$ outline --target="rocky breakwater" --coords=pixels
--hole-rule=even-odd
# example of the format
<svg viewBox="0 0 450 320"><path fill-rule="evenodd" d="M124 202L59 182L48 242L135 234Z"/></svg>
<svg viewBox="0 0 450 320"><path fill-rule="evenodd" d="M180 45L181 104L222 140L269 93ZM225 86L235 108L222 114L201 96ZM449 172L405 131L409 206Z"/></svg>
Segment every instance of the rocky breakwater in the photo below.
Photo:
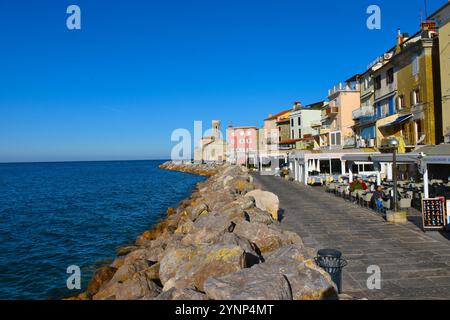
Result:
<svg viewBox="0 0 450 320"><path fill-rule="evenodd" d="M177 209L168 209L166 219L139 237L134 245L121 248L116 259L111 265L97 270L86 292L78 298L100 300L108 299L207 300L302 300L337 299L336 288L328 274L314 264L313 257L316 253L305 247L299 235L281 229L278 220L278 198L273 194L255 189L252 178L244 168L235 166L185 165L166 163L160 168L205 175L210 177L207 181L199 183L189 199L182 201Z"/></svg>

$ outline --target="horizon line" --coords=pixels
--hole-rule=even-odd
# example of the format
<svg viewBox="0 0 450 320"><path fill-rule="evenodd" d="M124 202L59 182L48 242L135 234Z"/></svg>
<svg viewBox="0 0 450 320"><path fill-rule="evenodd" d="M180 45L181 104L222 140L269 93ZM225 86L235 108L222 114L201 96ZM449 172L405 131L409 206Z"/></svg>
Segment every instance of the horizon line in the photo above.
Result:
<svg viewBox="0 0 450 320"><path fill-rule="evenodd" d="M8 161L6 162L0 161L0 165L3 164L35 164L56 163L77 163L98 162L129 162L150 161L170 161L170 158L162 159L163 158L159 159L133 159L111 160L66 160L44 161Z"/></svg>

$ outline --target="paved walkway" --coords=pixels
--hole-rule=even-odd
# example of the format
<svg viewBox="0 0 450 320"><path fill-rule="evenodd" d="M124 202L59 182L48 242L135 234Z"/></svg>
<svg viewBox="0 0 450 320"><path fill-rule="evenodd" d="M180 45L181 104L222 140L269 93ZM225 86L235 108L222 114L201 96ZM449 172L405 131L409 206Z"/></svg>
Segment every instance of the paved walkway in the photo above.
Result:
<svg viewBox="0 0 450 320"><path fill-rule="evenodd" d="M302 237L306 245L317 249L326 248L335 248L342 251L349 264L345 269L343 279L343 292L359 298L378 299L450 299L450 241L438 233L423 233L413 222L403 226L391 225L375 213L327 193L321 188L307 187L275 177L254 175L255 181L262 189L270 191L278 195L280 199L280 207L284 212L283 227L296 232ZM375 264L381 268L382 276L381 290L368 290L366 283L368 278L367 267Z"/></svg>

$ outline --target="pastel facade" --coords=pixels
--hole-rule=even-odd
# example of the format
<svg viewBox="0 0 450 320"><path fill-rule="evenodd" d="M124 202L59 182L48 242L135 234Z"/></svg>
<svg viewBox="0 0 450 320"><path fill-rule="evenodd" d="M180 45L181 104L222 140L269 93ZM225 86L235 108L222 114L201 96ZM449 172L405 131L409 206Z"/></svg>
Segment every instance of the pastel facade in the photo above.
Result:
<svg viewBox="0 0 450 320"><path fill-rule="evenodd" d="M375 106L377 146L381 146L383 140L389 137L396 137L400 142L403 151L412 151L419 145L440 143L442 134L441 103L435 94L440 84L437 73L439 63L438 56L437 36L434 31L422 30L412 37L399 33L396 47L386 54L381 67L374 72L375 100Z"/></svg>
<svg viewBox="0 0 450 320"><path fill-rule="evenodd" d="M261 141L260 146L260 152L264 155L274 155L279 154L282 150L280 143L284 139L289 139L290 126L289 119L291 110L285 110L273 116L270 114L268 118L264 120L264 126L263 133L260 132L260 137Z"/></svg>
<svg viewBox="0 0 450 320"><path fill-rule="evenodd" d="M295 143L295 150L303 150L312 148L314 140L313 136L318 134L319 130L317 126L318 123L321 123L322 112L321 108L324 104L324 102L320 102L315 104L303 107L302 108L301 104L296 104L290 116L291 123L290 127L291 133L290 137L291 141Z"/></svg>
<svg viewBox="0 0 450 320"><path fill-rule="evenodd" d="M374 148L376 145L376 116L375 118L376 111L374 105L375 95L373 73L373 67L369 66L368 70L363 74L358 76L358 80L360 89L360 108L353 111L352 116L354 123L353 129L354 133L354 140L350 142L357 148Z"/></svg>
<svg viewBox="0 0 450 320"><path fill-rule="evenodd" d="M258 138L259 132L258 128L254 127L229 127L227 132L228 142L228 150L227 154L228 158L228 162L239 165L246 165L250 163L256 163L256 159L258 158Z"/></svg>
<svg viewBox="0 0 450 320"><path fill-rule="evenodd" d="M393 126L401 132L396 136L401 136L407 148L412 149L419 145L431 145L440 143L442 139L442 122L441 115L442 105L440 97L435 95L437 88L440 84L439 73L439 51L437 34L433 31L422 30L422 31L410 38L399 46L398 51L394 57L394 62L397 68L398 88L397 108L399 119L404 119L402 124L397 119L397 124Z"/></svg>
<svg viewBox="0 0 450 320"><path fill-rule="evenodd" d="M353 111L360 108L360 97L359 84L356 80L356 76L348 80L347 80L345 84L341 83L328 91L328 103L323 107L321 120L322 124L319 133L315 138L318 147L323 150L332 150L341 149L344 147L348 140L353 141L353 132L352 128L354 123L352 115Z"/></svg>
<svg viewBox="0 0 450 320"><path fill-rule="evenodd" d="M443 134L445 142L450 143L450 44L450 1L430 17L437 22L439 29L439 39L440 61L440 75L441 89L440 96L442 103L442 124ZM439 92L435 94L439 96Z"/></svg>

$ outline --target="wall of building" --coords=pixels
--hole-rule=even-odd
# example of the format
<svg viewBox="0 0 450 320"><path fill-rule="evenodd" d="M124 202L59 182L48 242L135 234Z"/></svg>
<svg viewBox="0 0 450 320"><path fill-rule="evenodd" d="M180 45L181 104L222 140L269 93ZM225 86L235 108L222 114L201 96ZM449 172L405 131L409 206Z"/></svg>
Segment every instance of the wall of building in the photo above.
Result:
<svg viewBox="0 0 450 320"><path fill-rule="evenodd" d="M258 152L258 129L254 127L248 127L244 128L228 128L228 150L229 160L239 165L243 165L247 164L249 158L255 156Z"/></svg>
<svg viewBox="0 0 450 320"><path fill-rule="evenodd" d="M320 121L322 116L322 111L320 110L302 110L302 120L301 124L300 129L302 133L302 137L300 138L304 138L306 134L307 135L313 135L317 134L318 130L311 127L312 123Z"/></svg>
<svg viewBox="0 0 450 320"><path fill-rule="evenodd" d="M342 143L346 137L352 137L353 133L352 127L354 124L352 112L360 108L360 92L345 92L340 95L340 100L339 123L339 128L341 132L342 136Z"/></svg>
<svg viewBox="0 0 450 320"><path fill-rule="evenodd" d="M440 67L442 103L442 115L443 135L448 136L448 138L450 143L450 44L450 6L447 6L443 11L438 14L437 19L439 27Z"/></svg>

